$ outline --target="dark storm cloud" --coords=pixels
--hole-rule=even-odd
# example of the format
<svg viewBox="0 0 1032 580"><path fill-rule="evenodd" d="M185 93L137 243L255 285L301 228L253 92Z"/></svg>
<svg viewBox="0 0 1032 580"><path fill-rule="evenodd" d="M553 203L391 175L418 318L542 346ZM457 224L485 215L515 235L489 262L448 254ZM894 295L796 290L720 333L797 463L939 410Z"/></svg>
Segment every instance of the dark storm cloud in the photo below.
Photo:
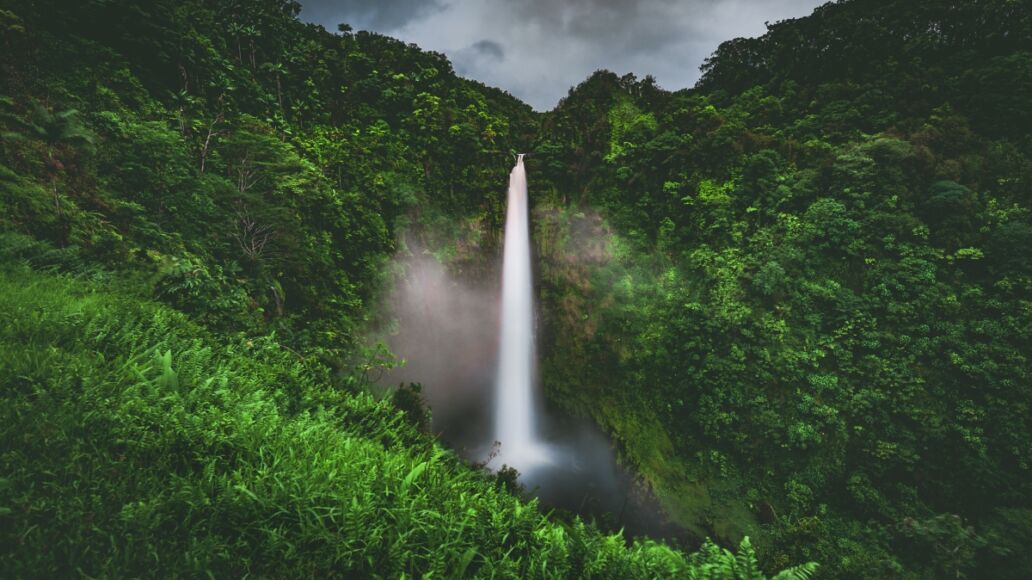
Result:
<svg viewBox="0 0 1032 580"><path fill-rule="evenodd" d="M806 15L823 0L435 0L431 2L376 0L356 1L302 0L306 7L302 17L334 29L338 20L351 22L356 28L371 28L449 55L459 73L507 90L539 109L549 109L574 85L602 67L618 73L653 74L664 88L675 89L691 86L699 78L698 66L726 39L764 34L766 23ZM376 27L362 25L374 20L382 23ZM334 13L330 20L315 15Z"/></svg>
<svg viewBox="0 0 1032 580"><path fill-rule="evenodd" d="M472 44L471 49L484 56L500 60L504 59L504 50L501 44L497 42L485 39Z"/></svg>
<svg viewBox="0 0 1032 580"><path fill-rule="evenodd" d="M497 66L505 57L505 51L501 44L492 40L482 39L465 48L455 51L450 51L449 56L456 72L460 75L478 78L478 71Z"/></svg>

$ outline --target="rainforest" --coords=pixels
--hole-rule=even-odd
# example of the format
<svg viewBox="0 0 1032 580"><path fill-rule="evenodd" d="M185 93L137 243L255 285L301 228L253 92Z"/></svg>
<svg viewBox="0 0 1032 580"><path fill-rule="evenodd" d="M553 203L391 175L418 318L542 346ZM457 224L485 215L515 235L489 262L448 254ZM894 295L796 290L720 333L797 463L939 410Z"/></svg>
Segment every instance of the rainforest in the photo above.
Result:
<svg viewBox="0 0 1032 580"><path fill-rule="evenodd" d="M279 0L0 0L0 578L230 577L773 578L1027 578L1032 562L1032 9L1024 0L837 0L800 17L768 23L763 35L723 40L689 88L666 90L652 77L597 70L544 112L507 92L461 75L444 54L344 23L332 30L299 19L303 3Z"/></svg>

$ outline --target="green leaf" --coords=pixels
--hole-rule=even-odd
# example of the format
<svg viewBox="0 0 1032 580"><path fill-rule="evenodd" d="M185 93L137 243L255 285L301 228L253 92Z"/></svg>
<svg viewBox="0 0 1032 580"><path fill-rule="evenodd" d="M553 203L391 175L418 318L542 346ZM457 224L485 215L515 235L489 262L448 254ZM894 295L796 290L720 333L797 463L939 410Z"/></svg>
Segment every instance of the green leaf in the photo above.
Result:
<svg viewBox="0 0 1032 580"><path fill-rule="evenodd" d="M405 478L404 478L402 487L406 490L410 487L414 480L417 478L427 469L429 462L424 461L415 466Z"/></svg>

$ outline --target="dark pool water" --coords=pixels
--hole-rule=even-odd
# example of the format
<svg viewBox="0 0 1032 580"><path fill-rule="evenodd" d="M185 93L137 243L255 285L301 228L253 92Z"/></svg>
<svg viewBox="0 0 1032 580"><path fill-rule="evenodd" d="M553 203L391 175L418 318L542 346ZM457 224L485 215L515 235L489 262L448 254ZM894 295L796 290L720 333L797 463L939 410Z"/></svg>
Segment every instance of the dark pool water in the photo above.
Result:
<svg viewBox="0 0 1032 580"><path fill-rule="evenodd" d="M607 531L623 530L626 538L647 537L682 544L691 540L688 534L665 515L654 495L636 479L632 471L619 462L619 455L608 437L590 419L572 416L559 409L544 409L540 424L541 438L548 447L550 461L521 474L520 481L528 497L537 497L544 508L554 510L559 516L575 514L592 521ZM490 419L493 415L491 396L484 394L434 412L434 430L438 437L470 462L482 462L489 456L493 425ZM488 468L498 469L495 459L488 462Z"/></svg>
<svg viewBox="0 0 1032 580"><path fill-rule="evenodd" d="M404 265L406 274L389 299L391 315L397 322L397 332L385 332L391 350L406 363L380 379L381 385L396 386L400 383L419 382L423 387L423 395L432 412L432 427L436 436L470 462L483 462L489 454L494 436L494 387L497 360L499 305L498 272L481 272L472 277L480 283L462 282L426 253L415 250ZM549 447L552 461L520 476L527 495L539 498L543 506L555 510L559 517L571 513L595 521L607 531L624 529L625 535L688 541L683 531L669 521L654 498L620 462L609 438L591 421L539 403L539 435Z"/></svg>

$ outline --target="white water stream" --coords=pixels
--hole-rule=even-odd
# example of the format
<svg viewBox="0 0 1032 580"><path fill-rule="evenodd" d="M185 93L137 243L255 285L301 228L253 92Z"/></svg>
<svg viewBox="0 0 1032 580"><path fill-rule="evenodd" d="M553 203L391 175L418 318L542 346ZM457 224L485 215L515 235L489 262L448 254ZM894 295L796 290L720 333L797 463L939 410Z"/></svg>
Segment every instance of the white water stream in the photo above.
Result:
<svg viewBox="0 0 1032 580"><path fill-rule="evenodd" d="M495 439L501 443L494 465L506 464L515 468L525 475L539 464L551 462L549 450L538 438L538 423L534 384L535 352L533 296L530 250L527 183L522 154L518 154L517 162L510 175L506 223L505 227L499 362L496 384L495 411Z"/></svg>
<svg viewBox="0 0 1032 580"><path fill-rule="evenodd" d="M387 386L419 381L433 410L433 430L466 459L478 463L490 458L491 441L499 441L498 455L487 463L494 471L506 464L520 471L520 482L547 507L565 509L604 523L604 529L657 538L681 538L681 530L669 523L655 499L635 481L635 475L621 467L608 438L590 419L571 416L542 404L537 376L536 312L533 296L527 181L522 155L510 173L504 244L500 317L491 320L498 308L499 290L495 284L457 278L414 238L406 242L414 251L403 264L408 278L396 288L391 302L402 332L391 337L391 350L408 363L391 371L383 384Z"/></svg>

